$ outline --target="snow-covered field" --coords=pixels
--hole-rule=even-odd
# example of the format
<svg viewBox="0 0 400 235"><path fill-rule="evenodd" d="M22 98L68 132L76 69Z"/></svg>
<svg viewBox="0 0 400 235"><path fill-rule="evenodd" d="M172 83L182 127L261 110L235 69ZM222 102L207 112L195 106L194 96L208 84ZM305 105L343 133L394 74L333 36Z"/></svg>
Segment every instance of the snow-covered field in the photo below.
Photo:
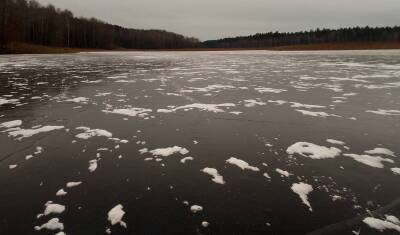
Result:
<svg viewBox="0 0 400 235"><path fill-rule="evenodd" d="M0 56L0 234L244 234L303 234L317 230L338 234L395 234L400 232L400 51L284 52L241 51L237 52L151 52L85 53L65 55L36 55Z"/></svg>

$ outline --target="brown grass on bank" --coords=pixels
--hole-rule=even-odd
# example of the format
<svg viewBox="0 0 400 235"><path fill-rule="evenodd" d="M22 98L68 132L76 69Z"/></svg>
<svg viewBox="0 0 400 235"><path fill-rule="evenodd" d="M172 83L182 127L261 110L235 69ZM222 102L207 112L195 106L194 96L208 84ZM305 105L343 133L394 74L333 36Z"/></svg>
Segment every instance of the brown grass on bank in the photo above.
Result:
<svg viewBox="0 0 400 235"><path fill-rule="evenodd" d="M389 49L400 49L400 42L345 42L341 43L323 43L319 44L299 45L293 45L268 48L268 50L285 51L299 51L306 50L304 51L311 50L366 50Z"/></svg>
<svg viewBox="0 0 400 235"><path fill-rule="evenodd" d="M10 54L45 54L68 53L72 53L96 51L166 51L228 51L251 50L260 50L283 51L301 51L324 50L365 50L388 49L400 49L400 42L354 42L332 43L327 43L303 45L293 45L276 47L262 48L198 48L176 49L153 49L149 50L135 49L128 49L120 48L112 50L92 49L69 48L57 47L52 47L15 42L14 42L13 43L7 44L5 53Z"/></svg>
<svg viewBox="0 0 400 235"><path fill-rule="evenodd" d="M6 45L5 52L7 54L46 54L67 53L76 53L86 51L94 51L96 50L85 49L73 48L55 47L51 47L39 45L30 44L26 43L14 42Z"/></svg>

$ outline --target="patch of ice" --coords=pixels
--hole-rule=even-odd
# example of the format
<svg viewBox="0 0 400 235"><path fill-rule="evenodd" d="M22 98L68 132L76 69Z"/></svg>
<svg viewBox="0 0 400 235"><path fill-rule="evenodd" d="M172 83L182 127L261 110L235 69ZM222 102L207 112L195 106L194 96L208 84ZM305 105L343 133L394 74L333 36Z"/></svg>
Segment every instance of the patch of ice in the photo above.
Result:
<svg viewBox="0 0 400 235"><path fill-rule="evenodd" d="M294 193L298 194L303 203L308 206L310 211L312 211L312 208L308 200L308 194L313 191L313 187L311 185L301 182L299 183L294 183L291 188Z"/></svg>
<svg viewBox="0 0 400 235"><path fill-rule="evenodd" d="M244 170L259 171L259 168L252 166L251 166L246 162L240 159L239 159L232 157L225 161L227 162L227 163L238 166L240 168L243 170Z"/></svg>
<svg viewBox="0 0 400 235"><path fill-rule="evenodd" d="M287 148L286 152L289 154L294 154L296 153L302 156L307 157L313 159L319 159L334 158L339 155L340 155L341 151L340 149L333 147L329 148L324 146L320 146L312 143L304 142L298 142L294 144Z"/></svg>
<svg viewBox="0 0 400 235"><path fill-rule="evenodd" d="M123 206L120 204L112 208L108 213L108 219L112 225L120 224L122 226L126 228L127 227L126 223L122 221L122 219L125 213L123 210Z"/></svg>
<svg viewBox="0 0 400 235"><path fill-rule="evenodd" d="M161 156L166 157L174 154L179 153L183 155L184 155L190 152L185 148L184 148L177 146L173 146L175 147L160 148L149 151L155 156Z"/></svg>
<svg viewBox="0 0 400 235"><path fill-rule="evenodd" d="M205 168L201 170L202 172L212 176L212 181L218 184L225 184L225 182L223 178L223 176L222 176L218 173L217 169L208 167Z"/></svg>

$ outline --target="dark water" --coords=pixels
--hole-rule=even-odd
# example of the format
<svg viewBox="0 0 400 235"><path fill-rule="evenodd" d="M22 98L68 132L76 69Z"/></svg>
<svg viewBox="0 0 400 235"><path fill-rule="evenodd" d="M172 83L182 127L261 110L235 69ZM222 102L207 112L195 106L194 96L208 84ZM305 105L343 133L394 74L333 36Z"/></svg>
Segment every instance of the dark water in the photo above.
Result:
<svg viewBox="0 0 400 235"><path fill-rule="evenodd" d="M400 196L400 176L394 172L400 167L400 51L377 51L349 52L272 53L268 52L90 53L67 55L0 56L0 123L21 120L23 124L12 127L0 126L0 234L57 234L61 230L33 229L56 217L63 224L65 234L106 234L107 229L113 234L303 234L337 223L358 217L362 220L369 213L396 201ZM288 155L287 148L298 142L306 142L331 149L336 148L341 153L333 158L315 159L298 154ZM347 227L340 225L340 232L331 230L332 234L352 234L359 231L363 234L399 234L394 230L379 231L360 221ZM313 186L308 198L312 211L291 188L294 183L302 183ZM119 224L111 225L107 213L118 204L123 205L125 228ZM187 150L166 156L153 156L150 150L178 146ZM66 206L61 214L53 213L36 218L43 212L47 201ZM385 221L385 214L400 217L400 207L396 204L383 212L370 215ZM243 160L260 171L242 169L225 161L232 157ZM212 176L200 171L206 167L216 168L226 184L212 182ZM85 127L100 135L85 139L79 138L86 131L77 127ZM384 148L395 153L365 153L376 148ZM55 126L59 128L35 134L39 128ZM91 160L97 161L97 168L91 172L88 168ZM204 210L194 213L190 209L192 205L200 205ZM291 173L288 177L280 175L275 169L280 169ZM67 182L82 182L79 186L67 188ZM63 196L56 196L56 192L62 188L68 193ZM358 154L360 162L344 154ZM340 140L344 144L330 143L327 139ZM183 157L194 158L181 164ZM202 221L208 221L209 227L202 226ZM131 116L119 113L129 111Z"/></svg>

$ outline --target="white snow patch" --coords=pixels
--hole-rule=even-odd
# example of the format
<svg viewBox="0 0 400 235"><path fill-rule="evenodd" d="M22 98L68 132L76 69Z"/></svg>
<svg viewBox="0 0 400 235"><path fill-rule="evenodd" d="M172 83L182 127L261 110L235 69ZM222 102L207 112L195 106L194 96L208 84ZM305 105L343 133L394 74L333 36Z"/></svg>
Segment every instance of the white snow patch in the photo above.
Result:
<svg viewBox="0 0 400 235"><path fill-rule="evenodd" d="M307 157L313 159L319 159L334 158L340 154L341 150L337 148L333 147L329 148L324 146L320 146L312 143L304 142L298 142L294 144L287 148L286 152L289 154L294 154L296 153L302 156Z"/></svg>
<svg viewBox="0 0 400 235"><path fill-rule="evenodd" d="M21 139L33 136L34 135L46 132L54 131L55 130L59 130L64 128L64 126L44 126L39 128L33 129L19 129L14 131L8 132L9 136L16 137L18 137L18 139Z"/></svg>
<svg viewBox="0 0 400 235"><path fill-rule="evenodd" d="M89 100L88 98L84 97L78 97L74 98L65 100L67 102L82 103L86 104Z"/></svg>
<svg viewBox="0 0 400 235"><path fill-rule="evenodd" d="M333 139L327 139L326 141L329 143L339 145L345 145L345 142Z"/></svg>
<svg viewBox="0 0 400 235"><path fill-rule="evenodd" d="M287 177L288 177L292 174L288 173L290 172L277 168L274 170L282 176Z"/></svg>
<svg viewBox="0 0 400 235"><path fill-rule="evenodd" d="M112 225L120 224L122 226L126 228L127 227L126 223L122 221L122 219L125 213L123 210L123 206L120 204L112 208L108 213L108 219Z"/></svg>
<svg viewBox="0 0 400 235"><path fill-rule="evenodd" d="M400 168L391 168L391 171L395 174L400 175Z"/></svg>
<svg viewBox="0 0 400 235"><path fill-rule="evenodd" d="M63 205L57 204L50 202L49 202L45 204L46 207L44 213L43 213L44 215L55 214L60 214L64 212L65 210L65 206Z"/></svg>
<svg viewBox="0 0 400 235"><path fill-rule="evenodd" d="M101 129L91 129L87 127L78 127L75 129L80 130L84 130L84 133L77 134L76 137L82 139L88 139L96 136L99 137L104 137L111 138L113 134L105 130Z"/></svg>
<svg viewBox="0 0 400 235"><path fill-rule="evenodd" d="M56 196L64 196L68 193L63 189L61 189L56 192Z"/></svg>
<svg viewBox="0 0 400 235"><path fill-rule="evenodd" d="M392 159L384 158L378 156L378 157L367 155L349 154L344 154L344 156L350 157L354 159L354 160L369 166L377 168L384 168L384 166L382 162L394 163L394 161Z"/></svg>
<svg viewBox="0 0 400 235"><path fill-rule="evenodd" d="M82 182L68 182L66 185L67 188L75 187L80 185Z"/></svg>
<svg viewBox="0 0 400 235"><path fill-rule="evenodd" d="M202 172L212 176L212 181L218 184L225 184L225 182L223 178L223 176L222 176L218 173L217 169L208 167L205 168L201 170Z"/></svg>
<svg viewBox="0 0 400 235"><path fill-rule="evenodd" d="M170 109L158 109L157 112L164 113L169 113L174 112L178 110L182 110L186 111L194 109L198 109L202 111L212 112L216 113L225 112L221 107L233 107L236 105L232 103L214 104L209 104L195 103L193 104L185 105Z"/></svg>
<svg viewBox="0 0 400 235"><path fill-rule="evenodd" d="M22 121L20 120L15 120L13 121L5 122L0 124L0 127L7 128L12 128L17 127L21 125L22 125Z"/></svg>
<svg viewBox="0 0 400 235"><path fill-rule="evenodd" d="M301 182L299 183L294 183L291 188L294 193L298 194L303 203L308 206L310 211L312 211L312 208L308 200L308 194L313 191L313 187L311 185Z"/></svg>
<svg viewBox="0 0 400 235"><path fill-rule="evenodd" d="M91 160L89 161L89 165L88 169L90 172L94 172L97 168L98 164L97 165L98 160L94 159L95 160Z"/></svg>
<svg viewBox="0 0 400 235"><path fill-rule="evenodd" d="M376 148L372 150L369 150L365 151L365 153L373 155L379 155L381 154L390 156L395 157L396 157L393 151L390 150L386 148Z"/></svg>
<svg viewBox="0 0 400 235"><path fill-rule="evenodd" d="M192 205L190 209L193 213L195 213L199 212L203 210L203 207L198 205Z"/></svg>
<svg viewBox="0 0 400 235"><path fill-rule="evenodd" d="M172 146L174 147L160 148L149 151L155 156L161 156L166 157L172 155L176 153L180 153L180 154L184 155L190 152L185 148L184 148L177 146Z"/></svg>
<svg viewBox="0 0 400 235"><path fill-rule="evenodd" d="M254 89L260 93L281 93L286 91L288 90L282 89L269 88L263 87L259 87Z"/></svg>
<svg viewBox="0 0 400 235"><path fill-rule="evenodd" d="M383 220L371 217L367 217L362 221L365 223L370 227L378 230L382 232L382 231L387 229L394 230L400 232L400 225L387 220Z"/></svg>
<svg viewBox="0 0 400 235"><path fill-rule="evenodd" d="M376 110L368 110L365 112L372 113L380 115L393 116L400 115L400 110L393 110L378 109L378 110L374 111Z"/></svg>
<svg viewBox="0 0 400 235"><path fill-rule="evenodd" d="M43 229L54 230L64 230L64 225L62 224L58 218L55 218L51 219L46 223L40 226L36 226L33 228L37 231L39 231Z"/></svg>
<svg viewBox="0 0 400 235"><path fill-rule="evenodd" d="M247 99L249 100L244 100L245 104L243 105L246 107L255 107L257 105L261 105L259 106L266 105L266 103L264 102L253 99Z"/></svg>
<svg viewBox="0 0 400 235"><path fill-rule="evenodd" d="M321 117L325 118L331 116L336 117L340 117L340 116L332 114L329 114L325 112L318 112L305 110L295 109L295 111L302 113L304 115L312 116L317 117Z"/></svg>
<svg viewBox="0 0 400 235"><path fill-rule="evenodd" d="M187 157L183 158L179 161L184 164L185 163L187 162L185 161L194 160L194 158L192 157Z"/></svg>
<svg viewBox="0 0 400 235"><path fill-rule="evenodd" d="M225 161L227 162L227 163L238 166L240 168L243 170L244 170L259 171L259 168L252 166L251 166L246 162L240 159L239 159L232 157Z"/></svg>
<svg viewBox="0 0 400 235"><path fill-rule="evenodd" d="M118 114L132 117L136 117L137 116L143 118L147 117L152 110L153 109L139 108L129 108L125 109L115 109L110 111L106 110L103 110L103 112L108 113Z"/></svg>

